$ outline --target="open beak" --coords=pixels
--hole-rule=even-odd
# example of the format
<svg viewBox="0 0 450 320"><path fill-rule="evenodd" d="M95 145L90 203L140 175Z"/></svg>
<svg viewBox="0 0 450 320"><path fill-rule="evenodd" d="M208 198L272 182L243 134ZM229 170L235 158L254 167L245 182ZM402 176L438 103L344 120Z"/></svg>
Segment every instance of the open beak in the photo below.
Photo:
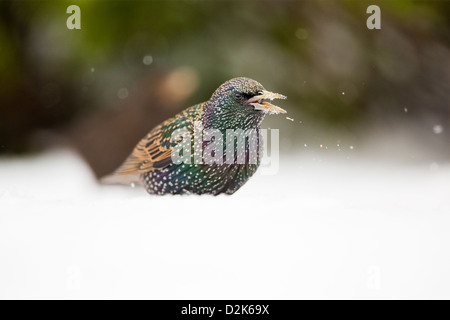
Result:
<svg viewBox="0 0 450 320"><path fill-rule="evenodd" d="M287 99L287 97L283 95L263 90L261 94L253 97L248 100L247 103L253 106L255 110L259 110L267 113L272 114L286 113L287 112L283 109L264 100L285 99Z"/></svg>

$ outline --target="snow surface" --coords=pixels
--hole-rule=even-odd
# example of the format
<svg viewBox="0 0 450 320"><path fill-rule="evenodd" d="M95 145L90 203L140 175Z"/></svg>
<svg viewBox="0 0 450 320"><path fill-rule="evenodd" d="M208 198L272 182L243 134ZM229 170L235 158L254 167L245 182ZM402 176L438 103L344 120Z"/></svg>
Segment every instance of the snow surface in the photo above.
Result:
<svg viewBox="0 0 450 320"><path fill-rule="evenodd" d="M396 298L450 298L450 167L409 166L370 162L359 159L315 161L308 154L287 158L282 156L280 173L272 176L257 175L234 196L148 196L142 188L99 186L84 161L71 151L57 151L27 159L0 159L0 298L63 298L233 299Z"/></svg>

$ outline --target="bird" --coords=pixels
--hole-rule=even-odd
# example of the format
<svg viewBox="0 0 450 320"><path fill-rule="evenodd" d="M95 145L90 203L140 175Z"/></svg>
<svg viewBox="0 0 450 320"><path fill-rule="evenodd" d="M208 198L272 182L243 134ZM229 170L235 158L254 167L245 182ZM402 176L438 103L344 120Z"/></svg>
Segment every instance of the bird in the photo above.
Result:
<svg viewBox="0 0 450 320"><path fill-rule="evenodd" d="M101 180L106 183L124 181L142 184L148 193L154 195L177 194L207 194L216 195L223 194L232 195L245 184L257 170L261 162L263 139L261 133L261 124L267 114L283 114L285 110L269 102L275 99L286 99L286 96L268 91L258 82L246 77L238 77L227 81L218 87L209 100L190 107L158 125L139 142L124 163L110 175ZM206 134L210 139L205 139Z"/></svg>

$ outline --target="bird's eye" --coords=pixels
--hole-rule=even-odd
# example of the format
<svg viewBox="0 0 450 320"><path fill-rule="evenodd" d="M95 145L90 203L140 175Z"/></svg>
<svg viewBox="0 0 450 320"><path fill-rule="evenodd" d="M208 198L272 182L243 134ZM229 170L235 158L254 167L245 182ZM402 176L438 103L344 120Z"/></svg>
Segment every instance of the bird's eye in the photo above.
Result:
<svg viewBox="0 0 450 320"><path fill-rule="evenodd" d="M235 96L236 100L241 100L243 97L244 96L240 93L236 93Z"/></svg>

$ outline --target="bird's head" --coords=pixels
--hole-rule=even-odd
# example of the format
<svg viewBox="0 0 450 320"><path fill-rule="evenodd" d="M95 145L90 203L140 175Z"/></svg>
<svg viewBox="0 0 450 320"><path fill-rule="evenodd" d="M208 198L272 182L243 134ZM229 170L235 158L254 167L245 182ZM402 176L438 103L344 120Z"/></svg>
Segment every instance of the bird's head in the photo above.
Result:
<svg viewBox="0 0 450 320"><path fill-rule="evenodd" d="M239 113L244 112L252 113L273 114L286 113L285 110L269 102L275 99L285 99L287 98L283 95L265 90L263 86L256 81L249 78L241 77L232 79L224 83L215 91L210 100L216 107L233 109Z"/></svg>

